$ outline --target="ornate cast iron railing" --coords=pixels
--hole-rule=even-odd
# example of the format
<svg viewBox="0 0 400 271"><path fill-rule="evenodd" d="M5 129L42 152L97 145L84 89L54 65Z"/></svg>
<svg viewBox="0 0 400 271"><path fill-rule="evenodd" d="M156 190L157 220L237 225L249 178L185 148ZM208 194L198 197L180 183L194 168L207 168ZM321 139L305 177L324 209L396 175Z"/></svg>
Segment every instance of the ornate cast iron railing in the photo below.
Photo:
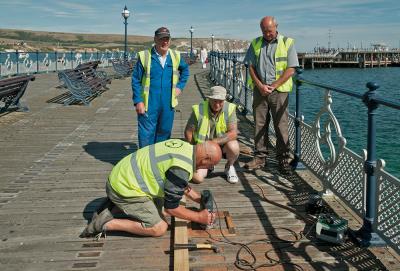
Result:
<svg viewBox="0 0 400 271"><path fill-rule="evenodd" d="M17 51L15 52L0 52L0 77L3 77L22 74L27 74L51 72L74 68L81 63L97 60L101 61L100 67L108 67L112 66L112 61L118 59L123 59L124 55L124 51L117 51L113 52L109 51L85 52L41 52L37 51L33 52L23 52ZM128 59L134 59L135 54L128 53Z"/></svg>
<svg viewBox="0 0 400 271"><path fill-rule="evenodd" d="M294 168L306 167L320 179L325 188L332 191L363 219L363 226L353 234L363 246L388 244L400 254L400 180L384 170L385 161L376 159L376 130L375 117L376 111L380 105L400 110L400 104L376 96L376 90L379 86L374 83L367 83L368 91L364 94L355 93L351 91L309 81L302 79L299 68L295 79L296 93L296 110L294 115L290 113L289 126L289 137L294 158L292 164ZM249 76L248 65L237 59L243 58L243 54L210 52L211 65L210 78L214 83L226 87L230 99L239 105L239 110L246 114L252 112L252 91L245 85ZM335 92L362 100L368 109L368 136L367 148L361 157L346 146L346 140L341 131L340 125L331 108L332 101L331 92ZM312 123L306 123L301 113L301 89L311 87L325 92L323 105ZM331 140L335 133L336 144ZM274 133L272 122L269 129ZM321 146L328 152L323 152Z"/></svg>

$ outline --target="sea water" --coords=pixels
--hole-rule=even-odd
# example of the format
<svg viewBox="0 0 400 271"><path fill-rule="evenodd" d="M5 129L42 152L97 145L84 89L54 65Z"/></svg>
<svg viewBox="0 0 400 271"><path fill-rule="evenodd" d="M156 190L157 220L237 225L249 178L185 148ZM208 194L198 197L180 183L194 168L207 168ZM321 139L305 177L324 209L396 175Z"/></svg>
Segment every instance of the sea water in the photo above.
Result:
<svg viewBox="0 0 400 271"><path fill-rule="evenodd" d="M326 69L304 70L302 75L305 80L321 83L331 86L353 91L362 94L368 91L366 84L369 82L375 82L380 86L377 90L377 95L383 98L394 101L400 104L400 67L382 67L378 68L368 68L364 69L354 68L340 68ZM331 91L332 101L331 108L340 125L342 135L346 140L346 146L358 154L362 156L362 150L367 148L368 109L361 99ZM376 112L376 133L377 159L384 159L386 163L385 170L400 179L400 163L398 159L400 158L400 111L380 104ZM306 123L313 124L315 120L316 115L324 104L325 91L319 88L311 87L305 84L301 88L301 112ZM290 94L290 111L293 115L295 111L295 91ZM335 137L336 134L335 129L331 124L331 129ZM319 131L323 132L323 122ZM328 120L325 113L325 120Z"/></svg>

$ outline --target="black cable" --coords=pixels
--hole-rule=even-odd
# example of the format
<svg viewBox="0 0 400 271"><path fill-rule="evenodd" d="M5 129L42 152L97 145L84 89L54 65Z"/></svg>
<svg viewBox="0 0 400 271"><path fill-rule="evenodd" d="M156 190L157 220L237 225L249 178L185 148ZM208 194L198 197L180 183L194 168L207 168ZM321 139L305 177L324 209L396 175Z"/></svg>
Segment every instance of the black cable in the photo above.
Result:
<svg viewBox="0 0 400 271"><path fill-rule="evenodd" d="M273 259L268 254L275 249L268 250L264 254L266 258L269 262L257 264L257 259L254 253L251 249L250 246L256 243L262 242L267 244L271 244L271 240L266 238L259 239L246 243L236 242L229 239L223 232L222 227L221 218L222 217L218 216L219 231L221 232L223 239L218 239L212 236L212 234L206 230L208 234L210 239L218 242L225 243L231 245L239 246L241 247L237 250L236 257L234 264L238 269L243 270L256 270L262 267L271 267L277 265L290 265L294 266L298 270L304 271L300 265L290 262L285 263L281 261ZM279 204L275 203L280 207L288 210L293 212L301 218L306 222L313 222L310 228L306 234L303 234L303 232L297 233L290 229L286 228L277 228L280 229L287 230L295 237L295 241L285 240L279 237L275 233L270 235L281 242L289 243L288 245L280 248L280 250L292 247L295 243L300 242L303 238L308 236L316 223L316 222L306 217L299 213L295 210L289 207ZM257 184L255 184L261 191L262 197L266 202L270 202L265 195L262 187ZM251 257L250 261L246 260L240 255L245 252ZM219 210L214 196L213 201L218 215Z"/></svg>

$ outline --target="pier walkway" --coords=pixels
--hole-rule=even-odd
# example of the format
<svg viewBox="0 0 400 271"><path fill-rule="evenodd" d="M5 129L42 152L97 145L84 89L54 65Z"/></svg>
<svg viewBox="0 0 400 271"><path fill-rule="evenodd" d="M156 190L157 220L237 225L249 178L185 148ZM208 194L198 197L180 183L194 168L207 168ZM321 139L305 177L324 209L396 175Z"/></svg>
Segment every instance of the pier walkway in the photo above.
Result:
<svg viewBox="0 0 400 271"><path fill-rule="evenodd" d="M30 83L22 100L31 110L27 113L13 112L0 116L0 270L108 270L173 270L173 257L171 251L171 231L161 238L146 238L117 233L108 234L106 239L95 241L91 239L80 239L79 235L105 196L104 184L112 167L123 157L137 149L137 122L131 99L130 78L113 80L110 89L92 101L90 106L74 105L70 106L49 102L62 93L55 73L37 75L35 81ZM213 236L201 236L189 235L189 240L196 243L213 242L222 250L218 253L206 250L189 252L190 270L241 270L234 265L240 246L236 243L247 243L260 239L264 240L248 245L257 259L255 265L264 264L268 265L256 270L400 270L400 258L393 250L386 248L367 249L358 247L349 240L342 245L333 245L316 240L313 220L306 215L304 208L310 193L323 190L318 181L306 170L285 178L278 173L276 160L270 158L268 169L248 173L239 169L250 157L242 153L238 167L240 183L232 185L225 180L223 174L224 160L219 164L213 176L200 185L192 185L198 190L209 189L213 191L219 210L229 212L235 229L235 234L226 237L237 245L227 243L216 230ZM197 63L191 66L191 77L180 101L175 118L173 137L181 138L192 104L197 103L210 85L208 78L208 70L203 70ZM347 218L351 227L357 229L361 224L361 219L357 217L342 203L333 196L325 199L337 214ZM252 120L240 116L239 125L242 150L247 151L252 145ZM251 261L250 255L242 251L239 258Z"/></svg>

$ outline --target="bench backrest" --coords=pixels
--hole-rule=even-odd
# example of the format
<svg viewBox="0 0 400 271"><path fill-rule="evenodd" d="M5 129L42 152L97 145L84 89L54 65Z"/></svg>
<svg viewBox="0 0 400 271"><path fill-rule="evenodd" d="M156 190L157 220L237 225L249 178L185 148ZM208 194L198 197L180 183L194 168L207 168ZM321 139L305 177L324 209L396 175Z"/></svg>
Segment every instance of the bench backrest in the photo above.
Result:
<svg viewBox="0 0 400 271"><path fill-rule="evenodd" d="M24 91L29 81L32 81L36 78L33 76L19 76L17 77L16 77L0 80L0 99L7 96L13 95L17 95L19 91Z"/></svg>
<svg viewBox="0 0 400 271"><path fill-rule="evenodd" d="M94 61L90 62L84 63L78 65L76 68L72 69L63 70L62 73L63 73L73 80L79 80L84 78L93 77L91 78L96 77L96 69L99 63L102 63L99 61Z"/></svg>
<svg viewBox="0 0 400 271"><path fill-rule="evenodd" d="M100 61L90 61L88 62L79 64L75 69L83 70L89 68L97 69L98 65L102 62Z"/></svg>
<svg viewBox="0 0 400 271"><path fill-rule="evenodd" d="M114 70L119 74L125 76L130 76L134 67L135 63L135 60L113 60L112 63Z"/></svg>

